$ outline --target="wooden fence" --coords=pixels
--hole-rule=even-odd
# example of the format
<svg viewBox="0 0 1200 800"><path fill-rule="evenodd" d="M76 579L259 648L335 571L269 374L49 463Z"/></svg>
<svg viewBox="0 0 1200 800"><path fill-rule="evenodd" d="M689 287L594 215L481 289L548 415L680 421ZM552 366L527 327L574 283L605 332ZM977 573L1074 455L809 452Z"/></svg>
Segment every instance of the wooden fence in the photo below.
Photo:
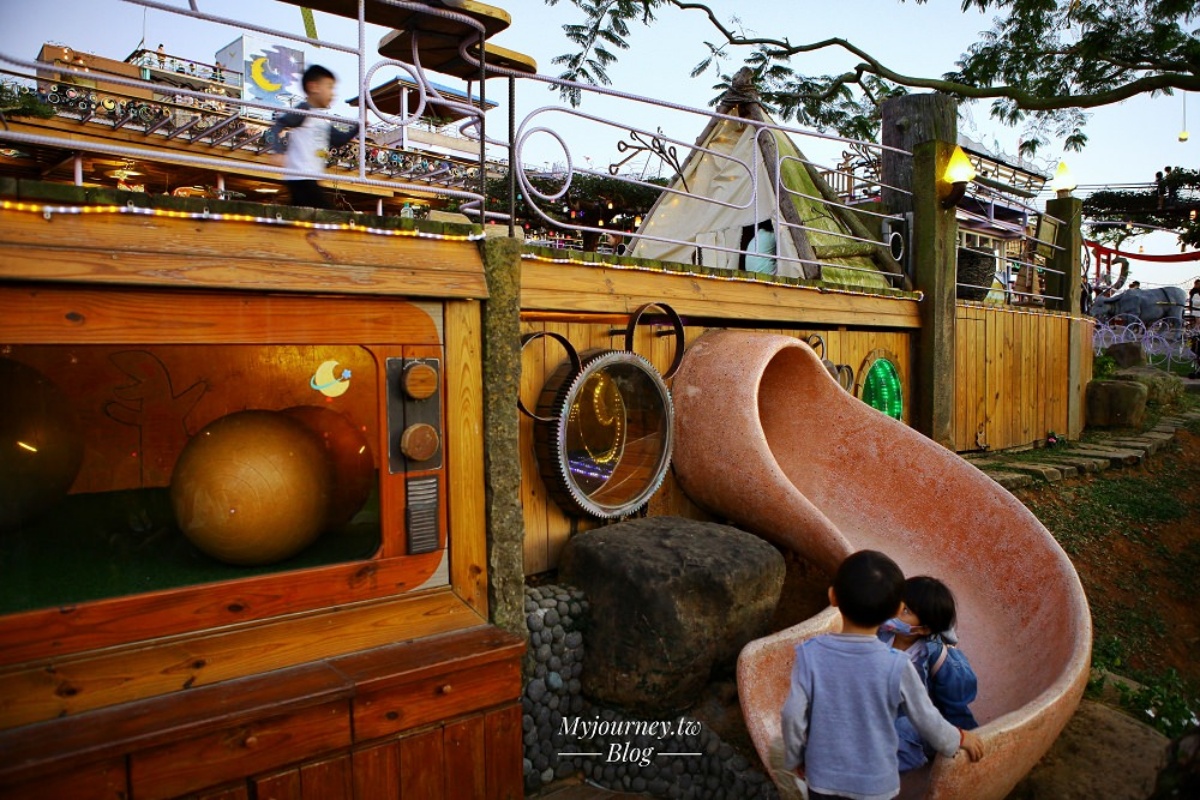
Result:
<svg viewBox="0 0 1200 800"><path fill-rule="evenodd" d="M1091 377L1091 321L1059 312L989 306L959 302L956 308L955 352L956 360L954 435L956 451L995 450L1030 445L1043 440L1051 430L1060 435L1078 434L1068 428L1068 405L1072 392L1080 393ZM1069 365L1072 347L1078 351L1080 368L1077 385L1072 386Z"/></svg>

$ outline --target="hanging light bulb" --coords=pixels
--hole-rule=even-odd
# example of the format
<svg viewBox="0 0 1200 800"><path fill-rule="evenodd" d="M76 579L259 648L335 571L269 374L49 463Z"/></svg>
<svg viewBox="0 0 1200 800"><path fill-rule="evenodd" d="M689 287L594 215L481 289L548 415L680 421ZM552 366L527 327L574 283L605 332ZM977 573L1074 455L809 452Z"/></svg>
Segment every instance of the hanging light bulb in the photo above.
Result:
<svg viewBox="0 0 1200 800"><path fill-rule="evenodd" d="M1183 114L1182 129L1178 136L1178 141L1182 143L1188 141L1189 135L1187 128L1186 115L1186 99L1187 93L1183 91Z"/></svg>

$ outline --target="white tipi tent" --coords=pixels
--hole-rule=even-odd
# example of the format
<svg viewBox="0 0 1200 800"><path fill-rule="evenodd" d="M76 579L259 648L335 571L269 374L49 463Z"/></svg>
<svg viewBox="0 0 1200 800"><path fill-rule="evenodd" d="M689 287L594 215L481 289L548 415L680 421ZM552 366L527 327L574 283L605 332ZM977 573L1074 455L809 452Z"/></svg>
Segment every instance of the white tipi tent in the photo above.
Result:
<svg viewBox="0 0 1200 800"><path fill-rule="evenodd" d="M808 163L785 132L770 128L747 67L734 76L733 88L723 96L717 112L746 120L712 119L668 188L681 193L663 192L636 233L652 238L638 238L630 254L635 257L687 263L732 270L764 271L785 276L811 278L860 288L883 288L903 284L903 278L889 280L882 272L901 274L900 267L855 216L837 203L835 193Z"/></svg>

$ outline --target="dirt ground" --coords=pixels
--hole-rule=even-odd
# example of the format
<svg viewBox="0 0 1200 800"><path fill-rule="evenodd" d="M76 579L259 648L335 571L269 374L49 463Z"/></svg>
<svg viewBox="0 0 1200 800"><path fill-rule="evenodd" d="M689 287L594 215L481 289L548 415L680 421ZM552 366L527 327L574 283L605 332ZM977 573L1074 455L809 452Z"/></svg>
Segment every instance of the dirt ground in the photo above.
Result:
<svg viewBox="0 0 1200 800"><path fill-rule="evenodd" d="M1171 669L1178 673L1192 698L1200 696L1200 545L1200 435L1179 428L1174 443L1139 467L1114 470L1053 484L1042 484L1015 493L1050 529L1066 549L1079 574L1092 609L1096 660L1117 673L1142 681L1158 681Z"/></svg>

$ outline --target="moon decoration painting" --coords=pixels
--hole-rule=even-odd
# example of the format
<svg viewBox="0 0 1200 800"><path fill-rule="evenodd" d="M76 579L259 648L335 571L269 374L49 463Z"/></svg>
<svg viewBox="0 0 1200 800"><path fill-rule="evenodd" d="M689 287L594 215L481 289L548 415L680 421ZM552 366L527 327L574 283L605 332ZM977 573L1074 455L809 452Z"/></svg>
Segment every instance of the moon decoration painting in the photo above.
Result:
<svg viewBox="0 0 1200 800"><path fill-rule="evenodd" d="M321 363L312 375L309 385L313 389L330 398L338 397L344 394L349 389L350 381L352 374L350 369L336 370L340 363L332 360L328 360Z"/></svg>

